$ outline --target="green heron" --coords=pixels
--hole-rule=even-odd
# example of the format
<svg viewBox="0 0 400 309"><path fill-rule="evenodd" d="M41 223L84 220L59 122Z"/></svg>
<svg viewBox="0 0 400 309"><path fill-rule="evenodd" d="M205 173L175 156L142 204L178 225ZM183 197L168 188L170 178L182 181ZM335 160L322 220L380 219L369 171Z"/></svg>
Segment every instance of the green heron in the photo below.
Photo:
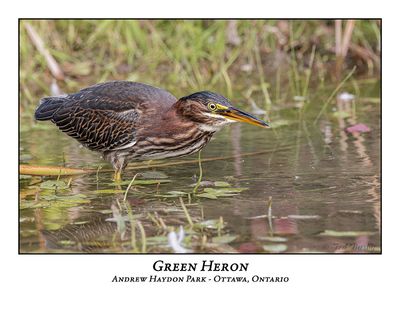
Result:
<svg viewBox="0 0 400 309"><path fill-rule="evenodd" d="M141 83L125 81L112 81L94 85L73 94L42 98L35 112L35 119L41 121L50 120L57 125L59 129L77 140L91 150L101 152L106 160L110 161L115 171L114 179L120 180L122 171L130 160L141 160L160 159L185 156L201 150L209 141L213 134L226 124L237 121L245 122L262 127L269 127L268 123L261 120L232 106L226 98L218 94L207 91L197 92L178 100L171 94L165 90Z"/></svg>

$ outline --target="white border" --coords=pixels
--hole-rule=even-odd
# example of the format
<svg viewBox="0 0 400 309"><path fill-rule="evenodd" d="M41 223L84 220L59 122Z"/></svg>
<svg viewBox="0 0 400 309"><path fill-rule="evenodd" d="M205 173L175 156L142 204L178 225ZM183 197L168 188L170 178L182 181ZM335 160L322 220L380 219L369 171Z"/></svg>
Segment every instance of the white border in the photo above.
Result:
<svg viewBox="0 0 400 309"><path fill-rule="evenodd" d="M1 189L2 195L1 250L2 254L1 273L2 294L1 303L11 306L40 308L69 307L80 308L85 306L98 308L142 305L154 307L214 307L219 306L239 308L251 305L266 306L320 308L377 307L385 303L398 303L394 292L399 266L393 259L398 258L398 242L395 237L398 233L399 204L397 195L399 168L398 131L399 105L399 65L398 10L394 5L373 1L289 1L242 1L237 4L223 1L157 1L143 1L139 4L134 1L81 1L71 0L65 2L45 1L16 1L2 6L1 27L1 116L0 120L2 166ZM321 256L265 255L215 256L214 260L250 262L250 272L290 276L290 284L268 285L254 285L212 284L202 285L200 289L193 285L164 284L156 285L113 284L109 282L115 274L151 273L151 263L156 260L158 256L112 256L108 255L48 256L18 255L17 234L17 149L18 145L17 106L18 99L17 68L18 59L17 42L17 17L233 17L286 17L290 18L309 17L383 17L383 129L384 135L383 172L383 216L383 255L365 256ZM166 261L200 261L203 256L162 256Z"/></svg>

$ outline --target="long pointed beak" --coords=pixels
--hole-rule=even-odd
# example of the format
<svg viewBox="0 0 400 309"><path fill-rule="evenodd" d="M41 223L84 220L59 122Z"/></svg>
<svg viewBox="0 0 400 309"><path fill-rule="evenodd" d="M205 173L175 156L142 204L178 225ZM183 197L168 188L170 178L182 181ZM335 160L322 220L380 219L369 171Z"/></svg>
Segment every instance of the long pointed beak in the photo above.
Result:
<svg viewBox="0 0 400 309"><path fill-rule="evenodd" d="M264 121L259 119L252 115L242 111L234 107L229 107L229 108L221 112L221 113L224 117L235 121L244 122L257 126L265 128L269 128L270 126L268 123Z"/></svg>

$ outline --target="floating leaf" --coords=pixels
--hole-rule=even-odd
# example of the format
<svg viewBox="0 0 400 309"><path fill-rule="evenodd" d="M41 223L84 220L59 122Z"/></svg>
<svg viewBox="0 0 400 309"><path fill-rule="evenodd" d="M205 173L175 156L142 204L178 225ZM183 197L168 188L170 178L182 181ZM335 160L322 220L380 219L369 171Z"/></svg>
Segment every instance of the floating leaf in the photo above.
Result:
<svg viewBox="0 0 400 309"><path fill-rule="evenodd" d="M286 242L288 239L284 237L280 237L266 236L260 236L256 238L259 240L274 242Z"/></svg>
<svg viewBox="0 0 400 309"><path fill-rule="evenodd" d="M49 180L40 184L40 188L42 189L57 190L64 190L69 188L69 186L66 182L59 180Z"/></svg>
<svg viewBox="0 0 400 309"><path fill-rule="evenodd" d="M161 179L139 179L141 180L136 180L131 184L134 185L150 185L154 184L167 183L171 182L171 180ZM131 180L126 180L128 181L123 181L117 183L120 185L129 185L131 182ZM111 183L108 185L112 186L115 186L115 183Z"/></svg>
<svg viewBox="0 0 400 309"><path fill-rule="evenodd" d="M326 230L318 235L323 236L342 237L348 237L367 236L374 235L375 233L376 232L364 231L340 231L330 230Z"/></svg>
<svg viewBox="0 0 400 309"><path fill-rule="evenodd" d="M187 193L182 191L168 191L167 194L174 195L187 195Z"/></svg>
<svg viewBox="0 0 400 309"><path fill-rule="evenodd" d="M217 195L222 195L239 193L248 188L217 188L219 189L213 188L205 188L204 191L205 192Z"/></svg>
<svg viewBox="0 0 400 309"><path fill-rule="evenodd" d="M264 245L263 248L264 251L276 253L286 251L288 247L287 246L286 244L270 244L268 245Z"/></svg>
<svg viewBox="0 0 400 309"><path fill-rule="evenodd" d="M230 187L231 185L229 183L222 181L215 181L214 184L216 187Z"/></svg>
<svg viewBox="0 0 400 309"><path fill-rule="evenodd" d="M188 193L181 191L170 191L166 192L166 194L162 194L156 195L154 196L161 197L172 198L182 196L186 196Z"/></svg>
<svg viewBox="0 0 400 309"><path fill-rule="evenodd" d="M41 195L41 199L38 201L25 201L21 204L20 209L33 208L42 208L53 207L51 208L58 207L58 208L65 207L69 208L74 207L80 204L91 203L90 199L87 199L85 195L81 194L74 195L63 196L55 195Z"/></svg>
<svg viewBox="0 0 400 309"><path fill-rule="evenodd" d="M248 189L246 188L229 188L223 187L221 188L205 188L203 192L199 194L195 195L198 197L202 197L212 199L216 199L219 197L227 197L234 196L238 193L242 192L242 191Z"/></svg>
<svg viewBox="0 0 400 309"><path fill-rule="evenodd" d="M83 199L89 201L87 198L87 196L83 194L65 195L46 195L42 194L41 197L44 200L52 201L53 200L63 200L72 201L81 200Z"/></svg>
<svg viewBox="0 0 400 309"><path fill-rule="evenodd" d="M205 244L204 245L204 249L205 249L210 253L222 253L226 254L227 253L239 253L237 250L228 244L207 243Z"/></svg>
<svg viewBox="0 0 400 309"><path fill-rule="evenodd" d="M150 185L154 184L167 183L171 182L171 180L162 179L159 179L155 180L135 180L133 183L133 185Z"/></svg>
<svg viewBox="0 0 400 309"><path fill-rule="evenodd" d="M146 179L165 179L169 177L165 174L166 173L155 171L149 171L141 173L142 177Z"/></svg>
<svg viewBox="0 0 400 309"><path fill-rule="evenodd" d="M231 235L227 234L227 235L213 237L212 240L213 243L224 244L229 243L235 240L239 236L235 235Z"/></svg>
<svg viewBox="0 0 400 309"><path fill-rule="evenodd" d="M210 187L215 186L215 183L212 181L204 180L206 181L201 181L199 185L201 187ZM194 187L198 184L196 183L192 184L190 184L190 187Z"/></svg>
<svg viewBox="0 0 400 309"><path fill-rule="evenodd" d="M215 195L210 193L200 193L202 194L198 194L195 196L200 197L212 199L215 199L219 198Z"/></svg>

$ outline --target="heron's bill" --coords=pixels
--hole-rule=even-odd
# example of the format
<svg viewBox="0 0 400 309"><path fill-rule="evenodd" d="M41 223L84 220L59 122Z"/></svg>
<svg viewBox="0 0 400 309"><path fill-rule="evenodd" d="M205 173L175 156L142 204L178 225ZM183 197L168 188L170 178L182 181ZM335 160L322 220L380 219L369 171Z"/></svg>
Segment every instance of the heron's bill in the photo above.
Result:
<svg viewBox="0 0 400 309"><path fill-rule="evenodd" d="M233 107L230 107L221 113L225 118L230 119L236 121L248 123L257 126L265 128L269 128L271 126L266 122L264 121L259 119L252 115Z"/></svg>

